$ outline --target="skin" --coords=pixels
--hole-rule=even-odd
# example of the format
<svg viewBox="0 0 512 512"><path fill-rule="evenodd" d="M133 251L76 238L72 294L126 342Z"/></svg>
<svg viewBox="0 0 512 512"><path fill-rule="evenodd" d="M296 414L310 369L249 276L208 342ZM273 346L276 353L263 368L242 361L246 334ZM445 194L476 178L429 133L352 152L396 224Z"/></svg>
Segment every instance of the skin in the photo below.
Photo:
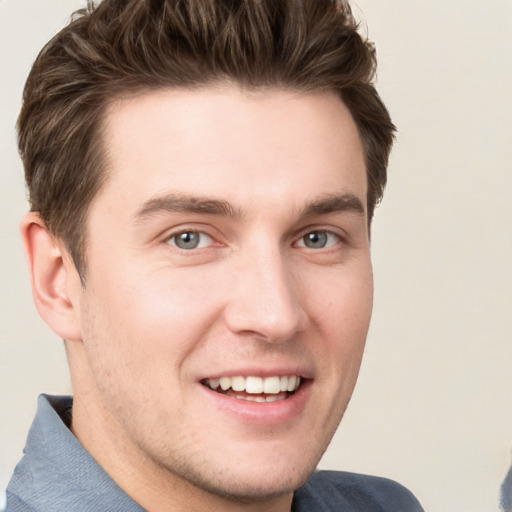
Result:
<svg viewBox="0 0 512 512"><path fill-rule="evenodd" d="M289 510L293 492L314 469L338 425L355 386L371 314L372 278L366 208L367 185L363 152L355 124L339 97L329 93L308 94L270 89L251 93L227 84L193 91L169 90L148 93L118 101L109 107L105 135L108 180L90 206L87 226L86 279L84 288L62 244L50 236L36 214L29 214L21 224L38 309L49 324L66 342L74 393L73 432L95 459L128 494L149 511L214 510ZM253 404L220 395L201 384L202 379L227 375L285 375L294 373L303 376L302 399L276 404ZM179 249L175 235L184 232L201 233L198 248ZM307 247L306 234L326 235L326 246Z"/></svg>

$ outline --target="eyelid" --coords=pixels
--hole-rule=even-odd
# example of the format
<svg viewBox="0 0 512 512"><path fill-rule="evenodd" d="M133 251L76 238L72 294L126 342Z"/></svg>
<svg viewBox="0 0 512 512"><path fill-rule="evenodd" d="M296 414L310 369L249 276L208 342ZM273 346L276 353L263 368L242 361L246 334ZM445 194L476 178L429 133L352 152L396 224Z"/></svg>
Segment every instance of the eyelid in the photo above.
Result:
<svg viewBox="0 0 512 512"><path fill-rule="evenodd" d="M344 242L347 240L347 236L345 232L340 228L336 228L331 226L319 225L315 225L311 226L308 226L300 231L298 235L292 245L298 244L307 234L316 232L320 232L335 236L339 242Z"/></svg>
<svg viewBox="0 0 512 512"><path fill-rule="evenodd" d="M219 244L218 237L211 233L212 229L208 229L208 226L195 224L197 225L183 225L177 226L165 232L161 239L165 243L171 246L172 248L182 252L192 252L196 250L206 249ZM192 249L183 249L170 242L172 239L183 233L196 233L208 238L209 242L205 246Z"/></svg>
<svg viewBox="0 0 512 512"><path fill-rule="evenodd" d="M342 237L337 233L336 233L331 230L327 230L312 230L308 231L301 236L295 243L298 247L305 248L311 250L318 251L323 250L327 250L331 249L342 241ZM311 233L325 233L329 237L334 237L337 239L333 242L329 243L329 238L326 247L314 248L308 247L304 241L304 238Z"/></svg>
<svg viewBox="0 0 512 512"><path fill-rule="evenodd" d="M180 231L176 233L170 235L167 239L167 243L171 245L180 250L189 251L200 249L204 249L206 246L210 246L212 244L213 240L211 236L204 232L198 231L186 230L184 231ZM178 246L175 242L175 240L178 236L187 233L192 233L200 236L200 240L198 246L187 249ZM206 242L201 242L201 238L207 238Z"/></svg>

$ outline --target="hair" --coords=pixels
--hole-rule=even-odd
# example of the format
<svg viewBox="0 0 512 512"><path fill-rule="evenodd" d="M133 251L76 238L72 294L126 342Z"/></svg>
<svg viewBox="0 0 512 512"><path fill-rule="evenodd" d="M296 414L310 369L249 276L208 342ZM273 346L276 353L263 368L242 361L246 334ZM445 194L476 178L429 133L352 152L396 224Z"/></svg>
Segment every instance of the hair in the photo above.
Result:
<svg viewBox="0 0 512 512"><path fill-rule="evenodd" d="M106 178L104 149L102 131L107 106L122 95L166 88L197 88L227 81L235 82L246 88L274 88L311 92L335 91L350 110L361 137L366 164L368 185L367 206L369 223L386 184L387 166L395 129L388 112L375 89L376 56L373 45L358 33L358 26L346 1L326 0L104 0L97 5L89 1L87 7L76 12L69 23L40 52L26 82L18 125L19 150L23 160L31 210L38 212L50 233L64 242L83 281L85 277L86 218L89 206Z"/></svg>

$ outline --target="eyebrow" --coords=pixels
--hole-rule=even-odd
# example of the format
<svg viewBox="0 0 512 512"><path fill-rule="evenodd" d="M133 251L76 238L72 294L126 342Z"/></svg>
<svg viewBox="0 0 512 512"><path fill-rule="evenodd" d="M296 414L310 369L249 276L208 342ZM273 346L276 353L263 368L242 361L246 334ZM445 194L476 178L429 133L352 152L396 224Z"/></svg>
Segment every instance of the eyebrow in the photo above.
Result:
<svg viewBox="0 0 512 512"><path fill-rule="evenodd" d="M170 193L164 196L153 198L144 203L140 209L134 214L134 221L141 221L156 214L166 212L178 212L204 214L232 217L239 217L240 213L227 201L219 200L197 196Z"/></svg>
<svg viewBox="0 0 512 512"><path fill-rule="evenodd" d="M344 193L340 194L331 194L321 198L307 205L300 215L305 217L325 214L347 212L353 212L361 215L365 215L365 209L360 199L355 195L351 193Z"/></svg>
<svg viewBox="0 0 512 512"><path fill-rule="evenodd" d="M214 215L238 218L242 216L241 211L235 208L227 201L197 196L172 193L153 198L144 203L134 216L135 223L158 214L168 212L173 213L177 212L201 214ZM365 215L365 209L360 199L352 193L337 194L327 195L308 204L301 212L300 217L306 217L345 212L354 212L361 215Z"/></svg>

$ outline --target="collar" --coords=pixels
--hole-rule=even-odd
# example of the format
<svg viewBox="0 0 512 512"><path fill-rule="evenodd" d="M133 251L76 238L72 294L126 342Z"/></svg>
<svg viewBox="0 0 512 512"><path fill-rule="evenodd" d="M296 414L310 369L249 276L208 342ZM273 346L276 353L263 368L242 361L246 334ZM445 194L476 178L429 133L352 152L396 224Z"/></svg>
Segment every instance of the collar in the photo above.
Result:
<svg viewBox="0 0 512 512"><path fill-rule="evenodd" d="M7 506L17 510L30 510L36 511L51 510L55 512L77 512L85 510L108 510L112 512L145 512L143 508L134 501L117 485L84 448L69 429L72 400L71 396L52 396L41 394L38 399L37 413L29 431L24 451L24 456L17 466L7 488Z"/></svg>

